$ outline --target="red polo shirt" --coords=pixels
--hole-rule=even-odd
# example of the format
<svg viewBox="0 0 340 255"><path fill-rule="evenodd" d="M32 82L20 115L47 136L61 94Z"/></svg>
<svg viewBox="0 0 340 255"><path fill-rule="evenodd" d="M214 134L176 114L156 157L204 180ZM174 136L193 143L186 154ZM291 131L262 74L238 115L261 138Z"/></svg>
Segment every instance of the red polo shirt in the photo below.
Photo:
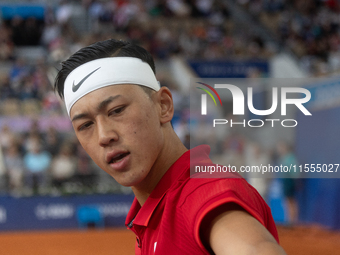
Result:
<svg viewBox="0 0 340 255"><path fill-rule="evenodd" d="M209 212L219 206L226 203L236 203L249 213L265 226L278 242L278 234L269 208L257 191L242 178L190 178L190 153L191 155L191 165L206 164L213 164L209 158L210 146L203 145L186 152L169 168L148 198L142 207L135 198L126 219L126 226L136 234L136 240L135 253L144 255L157 254L165 255L168 254L196 254L209 254L201 242L199 235L199 228L203 218Z"/></svg>

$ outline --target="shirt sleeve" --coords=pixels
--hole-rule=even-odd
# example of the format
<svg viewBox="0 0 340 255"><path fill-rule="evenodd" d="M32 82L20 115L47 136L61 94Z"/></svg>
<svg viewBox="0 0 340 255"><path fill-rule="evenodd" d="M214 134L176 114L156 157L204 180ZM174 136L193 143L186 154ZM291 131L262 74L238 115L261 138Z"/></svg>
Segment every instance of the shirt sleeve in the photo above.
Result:
<svg viewBox="0 0 340 255"><path fill-rule="evenodd" d="M209 212L222 205L229 203L235 203L240 206L257 220L271 232L275 239L278 241L277 231L273 220L269 208L257 191L242 178L234 178L232 179L212 179L196 186L190 185L191 190L182 206L182 209L192 230L195 240L200 247L205 250L205 248L200 239L200 227L203 219Z"/></svg>

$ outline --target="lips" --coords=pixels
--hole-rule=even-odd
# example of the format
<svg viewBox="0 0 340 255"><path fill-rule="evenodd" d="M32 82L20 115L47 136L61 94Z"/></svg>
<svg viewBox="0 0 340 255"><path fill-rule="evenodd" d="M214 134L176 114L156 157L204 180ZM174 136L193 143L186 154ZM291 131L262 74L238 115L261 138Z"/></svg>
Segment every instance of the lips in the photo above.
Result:
<svg viewBox="0 0 340 255"><path fill-rule="evenodd" d="M106 158L106 162L109 164L115 164L120 162L123 161L124 157L125 158L131 153L127 151L115 151L117 152L112 152L107 154Z"/></svg>
<svg viewBox="0 0 340 255"><path fill-rule="evenodd" d="M112 158L111 159L109 163L110 164L120 162L123 158L129 154L130 153L123 153L119 154Z"/></svg>

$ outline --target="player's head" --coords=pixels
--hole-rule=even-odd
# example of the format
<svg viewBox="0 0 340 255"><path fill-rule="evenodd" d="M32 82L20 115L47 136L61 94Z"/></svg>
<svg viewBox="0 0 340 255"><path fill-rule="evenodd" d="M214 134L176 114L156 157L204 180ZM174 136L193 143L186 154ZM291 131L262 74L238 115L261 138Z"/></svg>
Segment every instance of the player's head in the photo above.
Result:
<svg viewBox="0 0 340 255"><path fill-rule="evenodd" d="M127 186L133 186L140 185L150 174L151 169L164 166L164 159L160 155L166 151L164 147L172 142L173 131L170 124L173 114L173 105L171 93L166 87L160 87L155 77L153 60L150 54L142 48L122 41L108 40L91 45L80 50L64 62L55 82L56 89L65 100L66 107L78 140L97 165L114 177L118 183ZM153 93L146 94L143 87L149 88Z"/></svg>

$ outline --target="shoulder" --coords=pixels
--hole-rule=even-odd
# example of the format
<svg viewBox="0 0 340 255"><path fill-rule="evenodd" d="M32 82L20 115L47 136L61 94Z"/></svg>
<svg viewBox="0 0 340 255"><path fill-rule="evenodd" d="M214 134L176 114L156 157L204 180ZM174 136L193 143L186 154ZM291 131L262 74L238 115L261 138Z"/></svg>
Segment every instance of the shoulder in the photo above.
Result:
<svg viewBox="0 0 340 255"><path fill-rule="evenodd" d="M253 207L258 207L263 210L262 205L267 206L259 194L245 179L241 178L195 178L191 178L185 182L181 190L180 205L182 207L200 207L204 205L214 203L214 204L231 202L235 202L241 205ZM216 200L220 202L216 202Z"/></svg>
<svg viewBox="0 0 340 255"><path fill-rule="evenodd" d="M210 213L223 206L234 204L246 212L260 223L271 232L274 237L278 240L276 228L268 206L256 190L242 178L213 178L209 179L205 178L190 178L177 187L177 207L181 212L188 226L197 243L203 248L200 235L200 229L204 220Z"/></svg>

